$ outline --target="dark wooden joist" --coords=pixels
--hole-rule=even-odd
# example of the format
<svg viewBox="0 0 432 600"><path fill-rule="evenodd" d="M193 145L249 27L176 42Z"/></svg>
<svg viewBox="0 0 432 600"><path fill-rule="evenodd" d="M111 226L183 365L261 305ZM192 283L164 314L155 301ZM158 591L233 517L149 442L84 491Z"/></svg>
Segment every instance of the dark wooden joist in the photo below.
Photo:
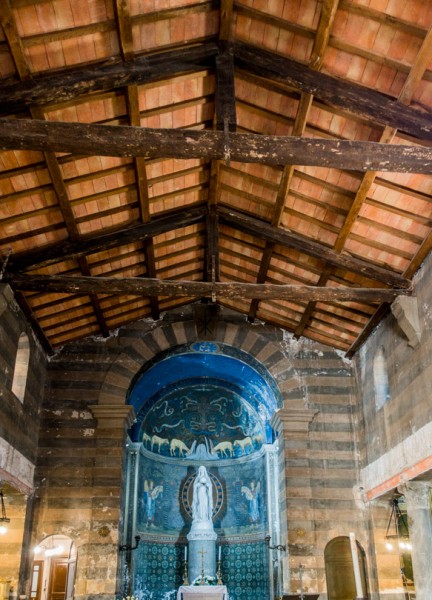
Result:
<svg viewBox="0 0 432 600"><path fill-rule="evenodd" d="M258 76L278 81L307 93L312 94L323 102L379 124L400 130L419 139L432 140L432 115L405 105L383 94L359 85L338 79L276 54L241 42L235 42L234 47L235 65Z"/></svg>
<svg viewBox="0 0 432 600"><path fill-rule="evenodd" d="M245 298L278 299L302 302L312 300L328 302L358 302L371 303L391 301L399 295L411 295L412 291L407 289L332 287L298 286L270 284L253 284L233 282L212 282L165 280L145 278L130 278L94 277L50 275L6 274L5 279L14 289L24 291L35 291L47 293L104 294L138 295L142 296L201 297Z"/></svg>
<svg viewBox="0 0 432 600"><path fill-rule="evenodd" d="M225 132L205 130L152 129L146 128L76 123L50 122L38 120L0 118L0 149L21 149L107 156L142 156L146 158L176 158L181 159L200 158L212 160L226 158L227 136ZM249 163L262 163L272 165L290 165L321 166L349 170L365 171L369 170L403 172L432 173L432 147L405 146L356 141L318 139L236 133L229 133L229 153L231 160Z"/></svg>
<svg viewBox="0 0 432 600"><path fill-rule="evenodd" d="M409 288L411 284L409 280L398 274L391 271L359 259L354 258L347 254L341 254L324 245L296 234L271 225L253 217L225 207L219 207L218 213L220 221L227 225L240 230L250 235L287 247L293 248L323 261L337 268L354 272L363 276L390 286L400 288Z"/></svg>
<svg viewBox="0 0 432 600"><path fill-rule="evenodd" d="M218 52L218 46L214 43L189 46L171 51L156 53L149 56L136 57L133 61L122 62L85 68L79 67L65 71L59 71L54 74L41 75L28 81L17 83L8 83L0 85L0 114L7 114L19 112L32 105L36 105L65 102L90 93L117 89L134 84L142 84L175 76L181 73L193 72L203 68L213 68L215 56Z"/></svg>
<svg viewBox="0 0 432 600"><path fill-rule="evenodd" d="M15 272L33 268L40 268L60 261L74 259L94 253L99 252L123 245L139 241L145 241L163 233L188 226L204 220L208 212L205 205L192 208L173 211L160 217L155 217L151 222L115 231L90 238L84 238L76 242L68 241L43 248L10 256L7 266L9 272Z"/></svg>
<svg viewBox="0 0 432 600"><path fill-rule="evenodd" d="M231 132L236 132L236 106L234 76L234 58L232 52L226 43L220 41L220 51L216 58L216 83L215 100L216 128L221 131L227 130Z"/></svg>

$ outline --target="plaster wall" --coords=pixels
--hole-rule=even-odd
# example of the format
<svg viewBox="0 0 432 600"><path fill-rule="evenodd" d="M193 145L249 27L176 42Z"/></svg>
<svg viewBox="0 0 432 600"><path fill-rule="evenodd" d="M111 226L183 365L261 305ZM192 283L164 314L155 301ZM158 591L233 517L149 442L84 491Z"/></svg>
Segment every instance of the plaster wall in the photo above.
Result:
<svg viewBox="0 0 432 600"><path fill-rule="evenodd" d="M432 261L429 256L414 279L414 294L417 299L417 307L421 330L421 340L416 347L409 346L409 340L391 312L362 347L355 360L359 386L359 394L363 408L363 414L365 433L362 443L362 468L369 470L363 474L368 478L365 482L367 486L366 492L371 492L375 496L381 495L379 490L373 491L373 487L377 487L428 457L432 454L427 431L432 422L432 404L430 400L430 383L432 372L432 280L431 272ZM380 409L376 408L373 375L373 358L380 347L385 349L388 370L389 386L389 401ZM378 468L386 460L390 460L383 471L374 479L370 472L371 465L375 464ZM425 464L425 471L431 467Z"/></svg>
<svg viewBox="0 0 432 600"><path fill-rule="evenodd" d="M407 336L402 322L391 312L364 344L355 359L359 399L363 409L360 418L364 427L360 442L361 464L361 486L364 499L369 507L373 529L371 543L377 558L377 575L381 591L380 598L404 598L396 543L392 553L387 550L385 537L390 515L391 494L405 481L419 477L430 477L432 470L432 403L430 399L430 383L432 372L432 314L431 257L428 257L414 279L414 296L417 300L416 314L410 316L418 317L420 325L420 340ZM379 349L384 349L387 364L389 395L387 402L381 407L377 406L373 375L373 361Z"/></svg>

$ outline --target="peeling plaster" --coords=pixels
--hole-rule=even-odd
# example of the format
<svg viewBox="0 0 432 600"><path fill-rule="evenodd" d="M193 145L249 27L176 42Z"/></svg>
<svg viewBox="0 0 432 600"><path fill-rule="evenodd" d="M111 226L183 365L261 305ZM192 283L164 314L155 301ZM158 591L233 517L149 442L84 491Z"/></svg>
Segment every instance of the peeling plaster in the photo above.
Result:
<svg viewBox="0 0 432 600"><path fill-rule="evenodd" d="M361 481L366 491L372 490L381 486L391 479L400 475L418 463L432 456L432 422L430 422L418 430L398 444L389 451L371 463L361 470Z"/></svg>
<svg viewBox="0 0 432 600"><path fill-rule="evenodd" d="M22 489L28 491L33 489L33 482L35 465L30 462L30 461L4 439L0 438L0 472L4 472L4 476L8 481L8 476Z"/></svg>

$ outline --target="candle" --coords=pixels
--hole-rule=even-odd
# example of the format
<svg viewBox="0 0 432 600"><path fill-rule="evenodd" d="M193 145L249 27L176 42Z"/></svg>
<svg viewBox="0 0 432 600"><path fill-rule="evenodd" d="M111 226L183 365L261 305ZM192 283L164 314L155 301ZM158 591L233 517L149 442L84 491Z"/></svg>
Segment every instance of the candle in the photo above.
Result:
<svg viewBox="0 0 432 600"><path fill-rule="evenodd" d="M357 545L355 535L352 531L349 535L350 541L354 572L357 598L363 598L363 591L360 570Z"/></svg>
<svg viewBox="0 0 432 600"><path fill-rule="evenodd" d="M218 559L220 562L221 558L221 546L219 546L218 553L219 553L218 555Z"/></svg>
<svg viewBox="0 0 432 600"><path fill-rule="evenodd" d="M186 562L187 558L187 546L185 546L184 551L184 559Z"/></svg>

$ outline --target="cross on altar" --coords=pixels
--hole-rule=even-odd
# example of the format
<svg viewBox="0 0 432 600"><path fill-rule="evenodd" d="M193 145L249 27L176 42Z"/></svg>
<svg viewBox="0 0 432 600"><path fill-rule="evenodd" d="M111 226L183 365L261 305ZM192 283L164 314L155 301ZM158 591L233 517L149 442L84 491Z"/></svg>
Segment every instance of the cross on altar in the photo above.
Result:
<svg viewBox="0 0 432 600"><path fill-rule="evenodd" d="M201 580L200 585L205 585L205 583L204 576L205 578L204 569L204 555L207 554L207 550L206 552L203 547L202 547L201 551L197 553L202 555L202 567Z"/></svg>

